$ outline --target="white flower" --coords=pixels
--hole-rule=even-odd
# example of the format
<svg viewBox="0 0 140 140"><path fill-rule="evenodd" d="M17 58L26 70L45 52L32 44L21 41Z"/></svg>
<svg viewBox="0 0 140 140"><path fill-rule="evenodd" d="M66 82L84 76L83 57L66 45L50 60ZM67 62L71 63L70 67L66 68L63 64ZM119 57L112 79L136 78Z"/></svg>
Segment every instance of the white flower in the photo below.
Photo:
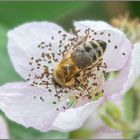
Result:
<svg viewBox="0 0 140 140"><path fill-rule="evenodd" d="M0 116L0 139L8 139L9 138L8 129L4 119Z"/></svg>
<svg viewBox="0 0 140 140"><path fill-rule="evenodd" d="M140 51L139 44L136 45L133 50L129 41L124 34L120 31L103 22L86 21L74 22L75 28L77 32L77 36L66 32L59 26L53 23L47 22L33 22L24 24L8 32L8 51L12 62L16 71L27 81L25 82L19 82L6 84L0 87L0 108L6 115L10 119L27 127L32 127L44 131L52 130L52 129L64 131L68 131L79 128L91 113L108 98L109 99L114 98L116 94L122 94L132 85L134 80L139 74L139 55ZM97 88L104 92L102 97L98 99L93 98L91 102L91 96L87 95L87 91L83 90L79 90L74 87L70 88L59 87L52 82L52 72L58 62L60 62L70 46L78 41L75 40L79 39L88 33L87 40L101 40L106 42L107 46L106 50L103 56L102 64L106 63L107 67L101 68L94 67L94 71L92 74L96 75L96 79L92 76L88 77L87 89L93 91L93 89ZM112 71L121 71L117 78L110 81L105 79L104 71L108 73ZM69 106L68 101L75 95L79 102L74 106ZM81 93L82 97L80 98Z"/></svg>

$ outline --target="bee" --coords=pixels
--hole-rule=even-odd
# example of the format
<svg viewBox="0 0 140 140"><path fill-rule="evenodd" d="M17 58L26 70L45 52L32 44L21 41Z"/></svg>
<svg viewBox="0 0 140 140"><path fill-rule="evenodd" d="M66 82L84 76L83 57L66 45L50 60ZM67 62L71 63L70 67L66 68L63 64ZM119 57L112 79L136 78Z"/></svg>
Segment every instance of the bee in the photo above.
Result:
<svg viewBox="0 0 140 140"><path fill-rule="evenodd" d="M89 68L90 66L94 67L98 65L98 62L99 60L103 55L106 49L107 43L101 40L97 40L87 41L88 35L86 35L77 42L73 47L72 51L68 52L65 56L56 66L53 72L53 78L57 84L63 87L68 87L82 85L78 79L77 77L80 76L80 73L85 70Z"/></svg>

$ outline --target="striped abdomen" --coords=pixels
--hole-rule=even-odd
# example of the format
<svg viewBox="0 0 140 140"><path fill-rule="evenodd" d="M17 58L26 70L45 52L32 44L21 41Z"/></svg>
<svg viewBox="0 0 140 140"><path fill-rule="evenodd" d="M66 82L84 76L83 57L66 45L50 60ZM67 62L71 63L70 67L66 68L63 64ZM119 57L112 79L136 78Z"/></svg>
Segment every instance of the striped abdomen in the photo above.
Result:
<svg viewBox="0 0 140 140"><path fill-rule="evenodd" d="M104 53L106 49L106 42L99 40L95 40L97 41L91 41L87 43L82 44L75 49L72 53L71 56L71 58L77 67L81 69L86 67L90 65L91 63L95 63Z"/></svg>

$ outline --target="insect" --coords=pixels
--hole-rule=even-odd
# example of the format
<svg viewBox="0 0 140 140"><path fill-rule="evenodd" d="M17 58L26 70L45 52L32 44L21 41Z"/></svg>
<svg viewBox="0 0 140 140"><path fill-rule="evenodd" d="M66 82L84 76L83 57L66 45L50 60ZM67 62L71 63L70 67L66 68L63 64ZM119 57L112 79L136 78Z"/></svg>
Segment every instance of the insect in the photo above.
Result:
<svg viewBox="0 0 140 140"><path fill-rule="evenodd" d="M73 86L77 87L80 86L84 88L84 84L77 78L81 76L82 76L82 72L87 70L88 69L93 67L98 66L99 59L102 57L106 49L106 42L105 42L101 40L97 40L87 41L88 35L89 34L87 34L78 41L73 47L72 51L69 51L62 60L62 61L58 63L53 72L53 77L57 84L63 87L68 87Z"/></svg>

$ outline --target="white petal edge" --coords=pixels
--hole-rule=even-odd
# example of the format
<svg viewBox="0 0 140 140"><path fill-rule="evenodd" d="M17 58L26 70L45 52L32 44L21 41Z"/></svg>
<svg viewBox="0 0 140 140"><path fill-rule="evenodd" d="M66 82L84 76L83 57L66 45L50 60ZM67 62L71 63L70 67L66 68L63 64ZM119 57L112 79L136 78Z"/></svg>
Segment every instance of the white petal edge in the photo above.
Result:
<svg viewBox="0 0 140 140"><path fill-rule="evenodd" d="M8 129L6 122L3 118L4 117L0 116L0 139L8 139L9 138L9 134Z"/></svg>
<svg viewBox="0 0 140 140"><path fill-rule="evenodd" d="M133 85L136 80L140 75L140 43L139 42L135 44L133 49L132 56L132 62L128 76L128 78L122 90L121 89L121 94L123 94L127 92Z"/></svg>
<svg viewBox="0 0 140 140"><path fill-rule="evenodd" d="M100 100L94 102L90 102L86 104L83 106L77 107L79 108L69 109L64 112L61 112L57 117L53 123L51 128L49 129L54 130L64 131L65 132L74 130L79 128L83 126L82 125L86 122L86 119L88 122L89 117L91 117L92 116L95 121L97 115L98 107L102 106L106 101L104 98L103 98L99 99ZM120 94L113 94L110 96L110 100L114 103L118 105L120 105L122 100L122 95ZM93 127L93 128L97 128L98 126L99 125L103 123L100 120L99 123L92 126L90 126L90 128ZM92 121L91 124L93 124Z"/></svg>
<svg viewBox="0 0 140 140"><path fill-rule="evenodd" d="M119 73L113 80L105 80L107 81L103 84L102 89L104 89L104 92L106 97L116 93L118 94L122 89L127 81L128 77L128 73L129 73L132 62L132 57L130 57L128 61L121 71Z"/></svg>
<svg viewBox="0 0 140 140"><path fill-rule="evenodd" d="M80 28L80 26L81 26L82 29L82 25L80 25L80 24L83 24L87 26L90 26L90 28L94 28L96 30L112 29L112 26L109 24L103 21L94 21L94 20L91 21L91 20L85 20L85 21L76 21L74 23L75 26ZM79 23L80 23L80 24Z"/></svg>
<svg viewBox="0 0 140 140"><path fill-rule="evenodd" d="M54 130L58 130L63 131L65 132L74 130L80 128L88 117L89 117L90 114L94 112L103 101L103 98L100 98L98 101L90 102L86 104L83 106L77 108L71 109L66 110L65 112L61 112L56 119L53 124L51 129Z"/></svg>
<svg viewBox="0 0 140 140"><path fill-rule="evenodd" d="M118 82L120 81L121 83L121 79L124 78L123 80L126 79L124 84L121 89L120 86L117 86L117 90L113 90L112 91L111 84L110 82L110 86L108 83L108 86L109 87L110 87L110 89L108 88L108 90L109 92L109 89L111 92L114 91L115 94L111 95L113 96L109 96L109 99L112 100L116 97L114 96L120 95L118 96L123 96L133 85L136 80L140 75L140 60L139 62L140 58L140 43L136 43L134 46L132 53L132 58L131 63L128 69L124 75L124 76L123 78L123 74L118 81Z"/></svg>
<svg viewBox="0 0 140 140"><path fill-rule="evenodd" d="M0 108L10 120L14 121L28 128L28 127L32 127L39 130L44 132L48 131L54 120L59 113L63 110L61 106L65 105L64 101L61 101L61 102L57 104L53 104L52 102L54 101L52 96L45 91L45 90L34 87L34 88L27 84L23 82L19 82L17 83L12 83L6 84L0 87ZM40 98L41 96L44 100L43 102ZM59 111L55 110L60 107Z"/></svg>

